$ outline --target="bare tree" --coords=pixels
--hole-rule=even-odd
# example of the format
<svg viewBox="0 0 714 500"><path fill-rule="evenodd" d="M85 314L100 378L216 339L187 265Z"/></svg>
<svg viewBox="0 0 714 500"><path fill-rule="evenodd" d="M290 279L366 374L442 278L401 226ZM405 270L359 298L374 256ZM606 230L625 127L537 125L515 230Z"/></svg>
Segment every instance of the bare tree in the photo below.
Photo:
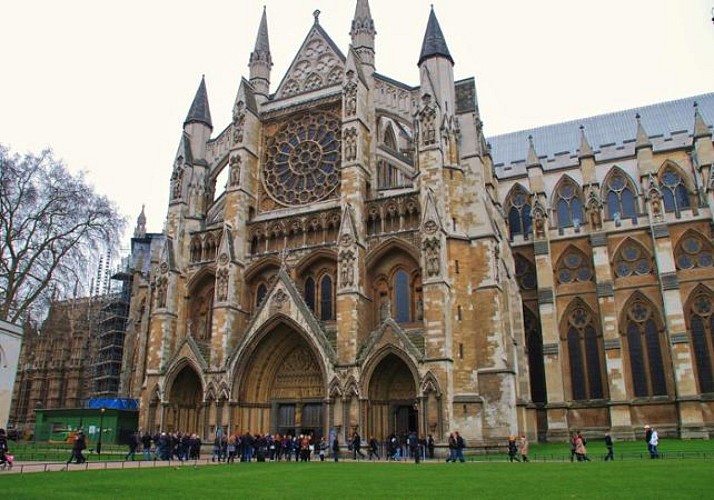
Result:
<svg viewBox="0 0 714 500"><path fill-rule="evenodd" d="M27 319L33 308L43 309L49 298L64 298L75 292L77 286L85 281L98 254L114 248L118 241L125 222L112 202L96 193L85 181L83 174L73 175L48 149L37 155L30 153L23 156L14 154L0 144L0 318L12 322L20 322Z"/></svg>

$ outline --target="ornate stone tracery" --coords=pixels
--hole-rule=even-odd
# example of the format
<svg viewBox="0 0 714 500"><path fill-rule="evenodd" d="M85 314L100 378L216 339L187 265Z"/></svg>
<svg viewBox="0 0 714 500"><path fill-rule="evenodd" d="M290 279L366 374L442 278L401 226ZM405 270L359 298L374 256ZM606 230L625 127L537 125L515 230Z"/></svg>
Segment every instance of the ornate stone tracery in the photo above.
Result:
<svg viewBox="0 0 714 500"><path fill-rule="evenodd" d="M338 187L340 179L339 171L341 140L340 120L328 112L312 112L293 118L282 125L277 133L266 140L266 157L263 172L263 185L267 194L277 203L288 206L305 205L326 199L332 195Z"/></svg>

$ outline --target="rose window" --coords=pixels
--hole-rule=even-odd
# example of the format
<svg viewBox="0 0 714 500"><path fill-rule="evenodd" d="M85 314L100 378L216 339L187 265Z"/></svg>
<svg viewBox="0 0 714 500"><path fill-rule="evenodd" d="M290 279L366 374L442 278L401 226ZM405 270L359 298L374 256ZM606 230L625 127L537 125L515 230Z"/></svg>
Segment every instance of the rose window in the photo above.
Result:
<svg viewBox="0 0 714 500"><path fill-rule="evenodd" d="M284 205L303 205L324 200L337 189L340 179L338 171L341 147L340 140L340 123L337 118L326 113L311 113L300 118L294 119L283 125L277 134L267 140L266 147L266 160L264 169L263 182L266 191L275 201Z"/></svg>

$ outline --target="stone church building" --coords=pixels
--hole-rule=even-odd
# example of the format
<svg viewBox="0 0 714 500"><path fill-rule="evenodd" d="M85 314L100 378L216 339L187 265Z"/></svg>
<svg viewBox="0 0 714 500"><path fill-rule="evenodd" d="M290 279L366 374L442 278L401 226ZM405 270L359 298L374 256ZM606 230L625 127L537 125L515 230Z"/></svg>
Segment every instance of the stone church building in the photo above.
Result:
<svg viewBox="0 0 714 500"><path fill-rule="evenodd" d="M418 65L419 87L398 82L377 71L375 28L367 0L357 0L349 48L339 49L320 24L318 11L285 76L273 74L266 12L262 13L247 78L239 83L230 125L214 131L203 79L186 118L170 179L170 199L164 233L148 235L142 215L132 242L133 285L120 392L140 399L142 429L196 432L208 439L219 426L229 431L349 435L353 432L382 439L392 432L416 431L444 443L450 432L459 430L470 447L495 443L516 432L543 439L564 439L573 428L634 439L644 424L656 425L667 434L707 438L714 430L714 248L712 244L713 146L714 93L486 139L473 78L454 80L454 61L433 9L428 15L421 52L410 55Z"/></svg>

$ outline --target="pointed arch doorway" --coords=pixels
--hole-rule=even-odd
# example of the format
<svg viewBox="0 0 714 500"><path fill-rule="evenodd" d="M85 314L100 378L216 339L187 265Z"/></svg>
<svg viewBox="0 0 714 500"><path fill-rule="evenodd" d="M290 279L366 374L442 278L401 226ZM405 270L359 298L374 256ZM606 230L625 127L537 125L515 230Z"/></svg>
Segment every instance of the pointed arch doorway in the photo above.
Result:
<svg viewBox="0 0 714 500"><path fill-rule="evenodd" d="M203 388L199 374L189 365L185 365L176 375L173 379L169 393L169 403L165 414L164 429L171 432L196 433L202 436L201 427L201 421L203 405Z"/></svg>
<svg viewBox="0 0 714 500"><path fill-rule="evenodd" d="M282 321L264 334L245 358L245 362L238 366L238 404L234 413L234 426L242 432L279 433L284 435L311 434L319 438L325 434L326 412L325 400L326 388L326 378L317 353L307 339L291 324Z"/></svg>
<svg viewBox="0 0 714 500"><path fill-rule="evenodd" d="M420 434L419 417L417 406L417 390L414 376L405 361L397 355L390 353L381 360L372 373L369 384L368 393L369 400L368 433L381 441L394 432L400 435L414 431Z"/></svg>

